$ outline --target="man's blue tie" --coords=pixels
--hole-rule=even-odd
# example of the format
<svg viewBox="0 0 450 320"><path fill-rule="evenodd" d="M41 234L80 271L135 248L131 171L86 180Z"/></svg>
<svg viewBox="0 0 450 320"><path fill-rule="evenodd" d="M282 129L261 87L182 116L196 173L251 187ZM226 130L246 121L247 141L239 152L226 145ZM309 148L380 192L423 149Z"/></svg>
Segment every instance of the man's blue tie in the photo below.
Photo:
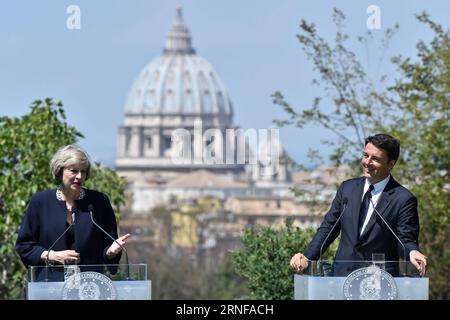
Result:
<svg viewBox="0 0 450 320"><path fill-rule="evenodd" d="M359 215L358 234L358 239L359 239L363 225L367 215L370 203L370 200L372 196L371 193L373 191L374 187L373 185L370 185L368 189L364 195L361 205Z"/></svg>

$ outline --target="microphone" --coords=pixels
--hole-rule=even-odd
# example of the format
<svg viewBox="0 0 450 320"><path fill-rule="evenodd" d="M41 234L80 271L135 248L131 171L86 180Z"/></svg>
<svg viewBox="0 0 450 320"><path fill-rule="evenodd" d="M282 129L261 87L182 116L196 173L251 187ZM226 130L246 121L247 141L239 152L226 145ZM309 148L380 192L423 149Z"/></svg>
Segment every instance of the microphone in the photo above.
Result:
<svg viewBox="0 0 450 320"><path fill-rule="evenodd" d="M126 264L126 268L127 280L130 279L129 267L129 263L128 256L127 252L124 246L123 246L113 237L99 225L96 223L93 217L93 206L94 205L90 204L88 206L88 212L89 210L91 220L94 225L98 228L106 235L116 243L122 249L125 254Z"/></svg>
<svg viewBox="0 0 450 320"><path fill-rule="evenodd" d="M407 274L407 269L406 250L405 246L403 243L385 220L376 208L371 198L370 197L370 201L374 210L374 211L376 214L383 222L388 228L389 230L394 236L401 245L403 249L403 255L404 263L405 267L403 276L406 276Z"/></svg>
<svg viewBox="0 0 450 320"><path fill-rule="evenodd" d="M68 231L74 224L74 221L71 225L70 223L69 225L64 231L52 244L49 248L47 252L46 258L45 261L46 265L49 266L49 254L50 252L56 244ZM72 207L71 209L71 213L74 215L76 212L76 210Z"/></svg>
<svg viewBox="0 0 450 320"><path fill-rule="evenodd" d="M321 268L321 272L323 272L322 263L322 258L323 248L326 242L334 229L337 225L341 218L343 214L346 209L348 201L348 199L349 198L345 197L343 199L343 205L344 207L335 223L334 224L324 240L320 248L319 257L319 264Z"/></svg>
<svg viewBox="0 0 450 320"><path fill-rule="evenodd" d="M76 223L72 222L74 223L70 224L69 225L64 231L50 246L47 251L45 261L46 266L45 279L43 280L48 281L48 267L50 266L49 259L49 254L50 252L61 238L68 232L68 230L72 228L72 226ZM73 216L76 212L76 208L75 210L73 206L71 209L71 214L73 214Z"/></svg>

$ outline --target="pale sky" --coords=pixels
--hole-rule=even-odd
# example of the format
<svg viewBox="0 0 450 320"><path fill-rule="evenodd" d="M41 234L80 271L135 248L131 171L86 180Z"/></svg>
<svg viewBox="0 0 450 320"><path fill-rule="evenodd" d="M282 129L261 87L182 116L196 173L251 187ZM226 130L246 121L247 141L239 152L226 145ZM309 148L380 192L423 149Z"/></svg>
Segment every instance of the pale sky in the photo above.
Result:
<svg viewBox="0 0 450 320"><path fill-rule="evenodd" d="M51 0L4 2L0 14L0 116L19 116L27 113L33 100L51 97L64 103L69 123L78 128L86 136L80 143L91 155L94 160L113 166L115 161L117 129L123 121L123 106L132 84L141 69L150 61L161 54L169 28L175 18L177 4L182 4L184 20L190 30L196 52L212 64L227 88L234 107L234 123L243 128L263 129L273 127L272 119L284 117L281 108L272 104L271 93L281 90L295 107L309 106L313 98L324 93L310 83L314 77L311 62L307 60L295 36L300 32L299 23L302 18L315 23L320 34L331 40L335 32L331 17L333 6L341 9L347 17L346 30L352 37L366 33L367 9L368 5L378 5L381 11L381 31L374 30L376 38L397 22L401 29L393 40L382 65L377 65L378 49L375 41L366 53L354 40L350 42L352 48L361 54L361 60L373 76L393 72L387 57L399 54L414 57L416 44L419 39L429 40L432 33L413 16L425 9L434 20L449 29L450 1L339 1L323 0L309 1L279 0L251 1L233 0L221 1L205 0L165 1L133 0L57 1ZM334 135L314 127L303 129L280 129L281 139L289 154L297 161L307 164L306 154L309 147L319 147L325 155L328 149L320 146L320 140ZM81 30L69 30L66 26L67 15L66 10L69 5L78 5L81 10Z"/></svg>

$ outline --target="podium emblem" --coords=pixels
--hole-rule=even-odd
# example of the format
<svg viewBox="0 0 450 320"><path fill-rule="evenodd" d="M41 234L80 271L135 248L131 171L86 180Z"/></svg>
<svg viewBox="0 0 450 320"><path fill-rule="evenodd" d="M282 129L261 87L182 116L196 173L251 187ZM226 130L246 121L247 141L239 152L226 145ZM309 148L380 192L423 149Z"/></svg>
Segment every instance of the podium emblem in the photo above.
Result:
<svg viewBox="0 0 450 320"><path fill-rule="evenodd" d="M381 269L377 266L373 265L368 267L361 268L354 271L348 275L344 282L343 291L344 299L349 300L396 300L398 293L397 286L393 277L387 272Z"/></svg>
<svg viewBox="0 0 450 320"><path fill-rule="evenodd" d="M62 300L113 300L117 299L117 291L111 280L103 274L96 272L83 272L74 274L67 279L64 283L62 291Z"/></svg>

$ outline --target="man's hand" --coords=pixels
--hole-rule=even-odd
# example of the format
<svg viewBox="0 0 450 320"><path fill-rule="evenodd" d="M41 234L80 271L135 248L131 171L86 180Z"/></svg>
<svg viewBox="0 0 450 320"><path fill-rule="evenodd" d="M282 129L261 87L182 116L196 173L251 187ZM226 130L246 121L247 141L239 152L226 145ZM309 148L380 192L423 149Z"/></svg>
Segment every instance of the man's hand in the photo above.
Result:
<svg viewBox="0 0 450 320"><path fill-rule="evenodd" d="M420 274L420 276L424 276L426 271L427 261L427 257L416 250L412 250L409 254L411 263L417 268Z"/></svg>
<svg viewBox="0 0 450 320"><path fill-rule="evenodd" d="M308 258L301 253L296 253L291 259L290 264L293 269L297 272L303 272L308 266L309 265Z"/></svg>

